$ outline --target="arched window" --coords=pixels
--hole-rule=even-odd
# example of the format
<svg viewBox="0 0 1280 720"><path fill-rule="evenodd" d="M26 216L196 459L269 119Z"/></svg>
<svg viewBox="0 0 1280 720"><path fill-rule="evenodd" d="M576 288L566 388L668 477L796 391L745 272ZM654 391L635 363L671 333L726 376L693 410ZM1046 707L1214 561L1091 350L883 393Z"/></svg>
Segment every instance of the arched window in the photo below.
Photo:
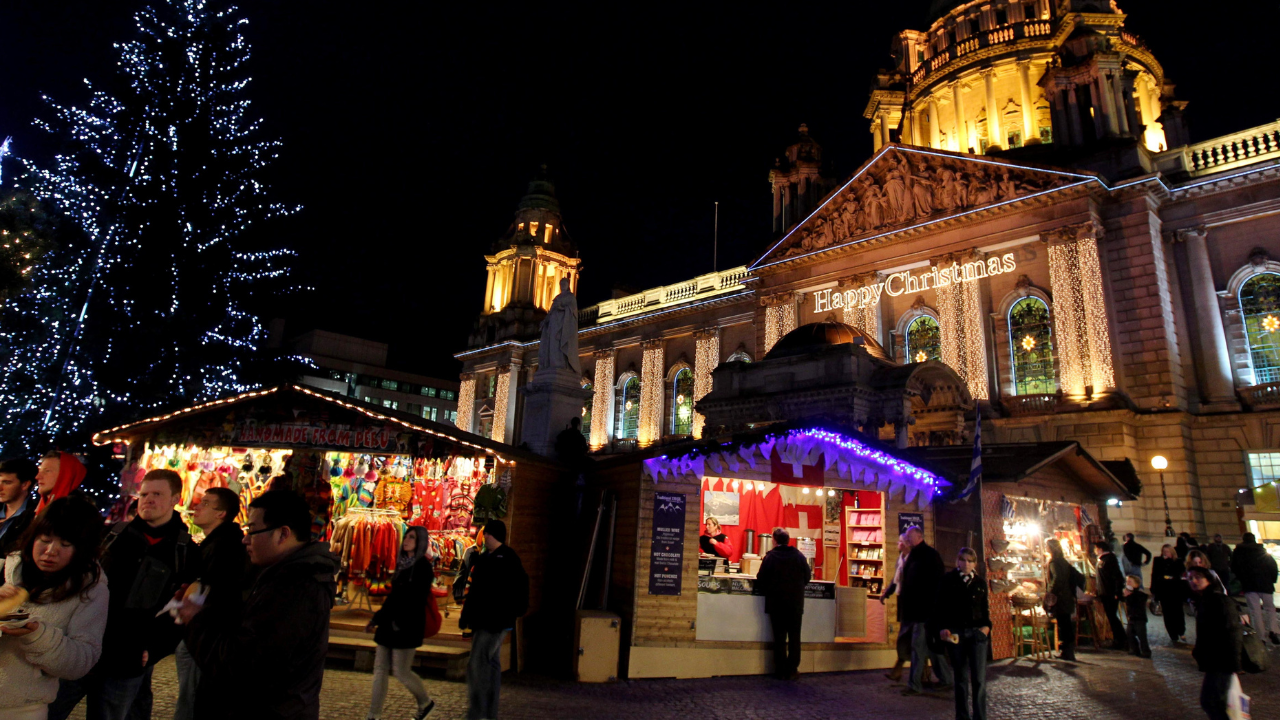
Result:
<svg viewBox="0 0 1280 720"><path fill-rule="evenodd" d="M941 356L941 341L940 328L936 319L928 315L922 315L912 321L907 328L904 353L908 363L924 362L928 360L939 360Z"/></svg>
<svg viewBox="0 0 1280 720"><path fill-rule="evenodd" d="M639 377L632 377L626 381L623 389L622 416L622 428L621 437L625 439L636 439L638 432L638 421L640 410L641 384Z"/></svg>
<svg viewBox="0 0 1280 720"><path fill-rule="evenodd" d="M1280 381L1280 332L1280 287L1280 275L1273 273L1260 273L1249 278L1240 288L1239 297L1256 385Z"/></svg>
<svg viewBox="0 0 1280 720"><path fill-rule="evenodd" d="M1049 310L1044 301L1036 297L1025 297L1018 301L1010 308L1008 320L1014 390L1015 395L1050 394L1057 392Z"/></svg>
<svg viewBox="0 0 1280 720"><path fill-rule="evenodd" d="M593 394L593 383L585 380L582 384L582 388L589 393L584 400L583 405L580 429L583 435L589 440L591 435Z"/></svg>
<svg viewBox="0 0 1280 720"><path fill-rule="evenodd" d="M693 378L692 371L687 367L678 371L673 382L673 404L672 433L678 435L692 435L693 415Z"/></svg>
<svg viewBox="0 0 1280 720"><path fill-rule="evenodd" d="M744 352L740 351L731 355L725 362L734 362L739 361L748 363L752 362L751 357Z"/></svg>

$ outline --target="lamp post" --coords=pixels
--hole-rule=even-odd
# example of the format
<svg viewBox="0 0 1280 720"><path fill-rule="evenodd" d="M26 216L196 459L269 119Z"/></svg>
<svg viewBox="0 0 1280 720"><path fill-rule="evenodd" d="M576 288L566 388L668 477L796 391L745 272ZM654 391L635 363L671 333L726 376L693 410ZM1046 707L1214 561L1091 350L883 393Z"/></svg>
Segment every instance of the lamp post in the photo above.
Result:
<svg viewBox="0 0 1280 720"><path fill-rule="evenodd" d="M1156 455L1151 460L1151 466L1159 472L1160 481L1164 506L1166 528L1165 529L1165 537L1174 537L1175 533L1172 527L1164 479L1163 472L1168 466L1168 461L1163 455Z"/></svg>

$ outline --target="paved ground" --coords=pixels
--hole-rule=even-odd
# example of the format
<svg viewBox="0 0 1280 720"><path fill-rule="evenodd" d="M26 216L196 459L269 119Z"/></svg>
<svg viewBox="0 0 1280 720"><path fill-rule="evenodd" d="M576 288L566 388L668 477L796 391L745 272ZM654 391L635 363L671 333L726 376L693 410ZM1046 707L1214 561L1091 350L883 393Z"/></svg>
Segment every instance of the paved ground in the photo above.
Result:
<svg viewBox="0 0 1280 720"><path fill-rule="evenodd" d="M507 675L500 718L504 720L580 718L702 720L869 718L880 720L903 717L949 719L955 717L951 696L905 698L878 672L811 674L792 684L754 676L695 680L637 681L591 686ZM1202 676L1196 669L1189 648L1170 648L1159 618L1152 618L1151 629L1154 658L1145 661L1119 652L1080 652L1081 663L1006 661L993 666L989 675L990 717L1011 720L1034 718L1105 720L1157 720L1204 717L1197 704ZM367 717L370 675L336 668L327 671L322 696L322 719L327 720L362 720ZM1253 720L1280 720L1280 648L1272 650L1272 669L1265 674L1240 676L1245 692L1253 697ZM438 704L431 720L449 720L465 718L465 685L429 675L424 681ZM173 661L169 658L156 668L154 718L168 720L176 690ZM387 720L410 718L414 709L412 697L393 679L383 717ZM83 704L72 717L83 718Z"/></svg>

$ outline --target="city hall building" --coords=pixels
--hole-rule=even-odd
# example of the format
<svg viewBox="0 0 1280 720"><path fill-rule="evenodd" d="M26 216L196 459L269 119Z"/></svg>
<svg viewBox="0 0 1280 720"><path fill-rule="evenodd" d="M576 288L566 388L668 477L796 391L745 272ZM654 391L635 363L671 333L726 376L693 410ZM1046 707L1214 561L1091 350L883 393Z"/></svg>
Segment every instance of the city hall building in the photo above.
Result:
<svg viewBox="0 0 1280 720"><path fill-rule="evenodd" d="M971 443L979 413L984 444L1074 441L1099 461L1130 460L1144 486L1140 499L1107 508L1116 529L1158 539L1171 529L1238 540L1242 522L1280 519L1276 485L1280 465L1280 122L1191 144L1170 79L1115 4L1093 0L982 0L936 3L929 27L897 33L893 66L878 71L866 110L874 154L850 177L825 177L821 147L805 127L770 173L775 239L751 265L703 275L579 309L583 429L595 454L614 455L689 438L716 437L806 415L846 416L865 434L910 449ZM520 202L510 229L490 248L479 319L462 359L457 426L511 444L521 440L522 388L537 370L539 325L563 278L576 290L579 273L592 265L565 231L552 184L538 178ZM818 370L795 351L824 346L856 347ZM1280 539L1280 527L1258 524L1259 537ZM1157 454L1168 459L1163 474L1151 467Z"/></svg>

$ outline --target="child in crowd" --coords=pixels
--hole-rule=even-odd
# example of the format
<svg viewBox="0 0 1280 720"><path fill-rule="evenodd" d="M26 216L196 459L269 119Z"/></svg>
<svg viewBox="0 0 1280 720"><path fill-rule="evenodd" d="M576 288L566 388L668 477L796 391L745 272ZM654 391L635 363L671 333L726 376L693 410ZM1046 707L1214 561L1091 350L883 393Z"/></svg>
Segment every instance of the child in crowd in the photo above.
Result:
<svg viewBox="0 0 1280 720"><path fill-rule="evenodd" d="M1147 633L1147 612L1146 607L1149 595L1142 589L1142 581L1140 575L1131 574L1126 577L1126 586L1123 592L1126 605L1126 612L1128 621L1127 628L1130 653L1143 658L1151 658L1151 653Z"/></svg>

